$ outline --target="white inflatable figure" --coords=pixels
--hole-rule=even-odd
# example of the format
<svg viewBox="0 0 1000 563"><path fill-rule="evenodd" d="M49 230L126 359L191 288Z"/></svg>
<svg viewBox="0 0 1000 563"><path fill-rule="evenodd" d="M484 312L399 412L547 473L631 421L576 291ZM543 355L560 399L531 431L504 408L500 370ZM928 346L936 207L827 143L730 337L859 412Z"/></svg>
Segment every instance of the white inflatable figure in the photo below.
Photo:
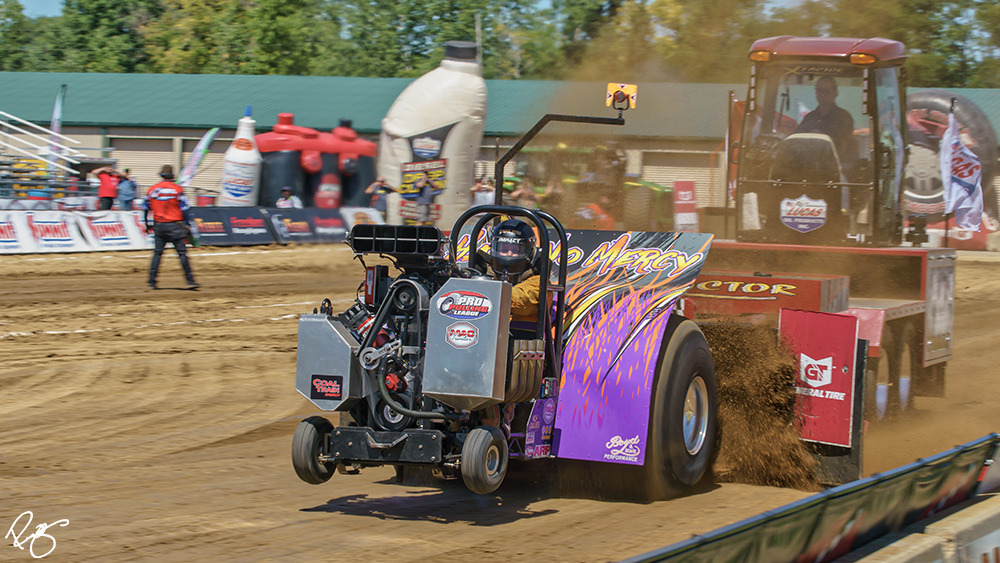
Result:
<svg viewBox="0 0 1000 563"><path fill-rule="evenodd" d="M469 206L474 164L478 157L484 129L487 107L487 91L476 56L476 44L469 42L451 41L445 44L445 56L439 67L418 78L400 94L382 121L382 131L379 145L378 172L403 197L402 216L411 217L419 205L427 205L432 197L414 185L423 172L444 190L432 200L441 207L438 225L450 226ZM399 217L390 217L389 223L399 223Z"/></svg>

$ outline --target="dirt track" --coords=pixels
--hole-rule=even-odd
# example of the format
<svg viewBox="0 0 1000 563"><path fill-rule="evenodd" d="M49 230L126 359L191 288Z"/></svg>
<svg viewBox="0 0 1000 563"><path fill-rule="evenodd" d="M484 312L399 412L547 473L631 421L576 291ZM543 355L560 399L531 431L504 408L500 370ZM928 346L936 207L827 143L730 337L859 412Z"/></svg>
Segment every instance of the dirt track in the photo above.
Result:
<svg viewBox="0 0 1000 563"><path fill-rule="evenodd" d="M0 257L0 529L6 532L20 512L34 511L34 526L68 518L70 525L48 529L58 542L50 561L233 561L353 559L405 561L615 561L701 533L805 496L801 491L724 483L687 498L650 504L613 503L551 494L539 485L504 486L497 494L478 498L456 482L419 486L394 484L392 469L367 470L359 476L336 476L324 486L309 486L297 480L289 462L289 444L296 423L315 409L294 390L296 316L330 297L338 308L350 301L360 279L360 268L341 247L196 249L192 260L203 290L186 292L176 259L169 251L158 292L144 288L147 252L86 255ZM1000 261L976 262L963 255L957 280L957 359L949 366L948 399L917 399L918 412L906 424L871 428L866 449L868 472L885 470L1000 429L1000 391L993 376L1000 357ZM29 561L31 556L6 542L0 546L0 561ZM51 547L39 542L36 553Z"/></svg>

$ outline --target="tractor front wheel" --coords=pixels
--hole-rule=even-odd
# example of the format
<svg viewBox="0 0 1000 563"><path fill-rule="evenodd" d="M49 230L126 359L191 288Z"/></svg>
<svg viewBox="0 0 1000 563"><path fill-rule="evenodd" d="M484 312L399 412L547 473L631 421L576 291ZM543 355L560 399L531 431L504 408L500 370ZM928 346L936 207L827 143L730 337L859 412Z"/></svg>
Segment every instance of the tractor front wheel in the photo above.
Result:
<svg viewBox="0 0 1000 563"><path fill-rule="evenodd" d="M465 485L475 493L486 494L494 492L501 484L505 476L508 464L508 449L506 440L502 431L492 426L481 426L471 430L465 440L461 454L461 472Z"/></svg>
<svg viewBox="0 0 1000 563"><path fill-rule="evenodd" d="M322 447L325 436L331 432L333 428L332 424L325 418L317 416L312 416L300 422L293 436L291 453L293 466L299 478L303 481L310 484L322 484L329 480L333 473L332 468L321 462Z"/></svg>

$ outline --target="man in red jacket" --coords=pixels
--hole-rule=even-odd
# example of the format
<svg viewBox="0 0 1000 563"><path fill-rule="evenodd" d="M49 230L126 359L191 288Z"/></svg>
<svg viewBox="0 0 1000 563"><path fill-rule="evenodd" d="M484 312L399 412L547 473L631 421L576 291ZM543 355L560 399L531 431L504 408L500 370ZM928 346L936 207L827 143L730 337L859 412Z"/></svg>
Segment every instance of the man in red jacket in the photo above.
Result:
<svg viewBox="0 0 1000 563"><path fill-rule="evenodd" d="M184 241L191 223L190 207L181 187L173 183L174 176L172 166L164 165L160 174L162 181L150 187L144 202L144 218L149 229L149 214L152 213L154 222L155 247L150 269L148 283L151 289L157 289L156 282L161 257L167 242L172 243L178 254L190 289L196 289L201 286L195 281L187 255Z"/></svg>
<svg viewBox="0 0 1000 563"><path fill-rule="evenodd" d="M117 196L119 179L122 173L109 166L105 166L91 171L96 175L100 182L98 190L98 196L101 210L111 210L114 200Z"/></svg>

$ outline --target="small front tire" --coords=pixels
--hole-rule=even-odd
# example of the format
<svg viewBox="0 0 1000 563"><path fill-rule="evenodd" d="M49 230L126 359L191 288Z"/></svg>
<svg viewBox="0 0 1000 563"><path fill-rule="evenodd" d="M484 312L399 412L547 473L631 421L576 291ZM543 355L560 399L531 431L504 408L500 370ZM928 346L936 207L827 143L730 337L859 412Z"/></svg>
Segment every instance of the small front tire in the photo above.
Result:
<svg viewBox="0 0 1000 563"><path fill-rule="evenodd" d="M504 433L494 426L481 426L471 430L465 440L461 454L461 472L465 485L475 493L484 494L492 493L499 488L505 476L508 464L508 448Z"/></svg>
<svg viewBox="0 0 1000 563"><path fill-rule="evenodd" d="M321 462L319 458L326 435L332 431L333 426L327 419L317 416L312 416L300 422L294 434L292 444L292 463L298 477L303 481L310 484L322 484L329 480L333 473L332 468Z"/></svg>

